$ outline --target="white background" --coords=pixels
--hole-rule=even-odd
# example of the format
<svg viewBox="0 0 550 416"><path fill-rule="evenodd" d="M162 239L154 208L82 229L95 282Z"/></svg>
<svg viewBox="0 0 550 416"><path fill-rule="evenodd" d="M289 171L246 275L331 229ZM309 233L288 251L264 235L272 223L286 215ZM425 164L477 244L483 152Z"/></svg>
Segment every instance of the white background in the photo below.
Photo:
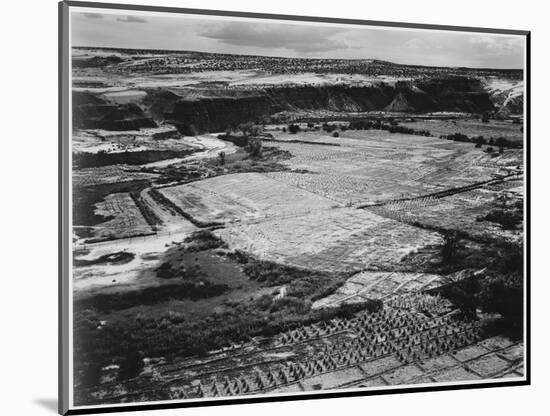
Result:
<svg viewBox="0 0 550 416"><path fill-rule="evenodd" d="M57 82L57 5L55 0L13 0L4 3L0 27L2 47L0 61L0 120L1 218L0 319L0 415L54 415L57 403ZM516 29L532 31L532 339L532 386L341 399L231 406L137 413L141 415L216 415L231 416L321 414L343 414L353 412L371 415L493 415L548 414L548 402L550 398L549 337L548 313L550 286L546 268L548 225L548 166L550 158L548 83L550 65L548 52L549 32L548 12L543 1L496 1L462 0L452 2L416 0L366 1L338 0L329 2L305 0L273 0L264 3L248 0L225 2L220 0L160 1L134 0L142 4L286 14Z"/></svg>

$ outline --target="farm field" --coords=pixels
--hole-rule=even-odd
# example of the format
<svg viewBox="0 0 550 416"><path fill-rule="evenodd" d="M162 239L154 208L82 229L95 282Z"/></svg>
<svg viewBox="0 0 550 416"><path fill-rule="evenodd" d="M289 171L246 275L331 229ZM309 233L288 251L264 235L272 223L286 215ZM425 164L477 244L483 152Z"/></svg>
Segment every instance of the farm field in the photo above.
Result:
<svg viewBox="0 0 550 416"><path fill-rule="evenodd" d="M314 145L316 141L327 142L328 138L312 132L282 136L281 141L290 138L311 142L311 144L277 142L279 147L292 153L293 157L286 162L293 169L300 169L308 171L303 175L290 172L279 172L268 175L282 181L345 203L356 205L412 197L429 194L455 187L460 187L491 180L498 177L510 174L509 168L515 168L521 164L521 150L507 150L501 156L491 157L471 144L452 142L435 138L398 134L376 131L348 131L342 132L339 138L330 138L330 142L339 146Z"/></svg>
<svg viewBox="0 0 550 416"><path fill-rule="evenodd" d="M399 295L393 297L387 307L375 313L360 313L351 319L335 319L325 323L300 327L261 342L246 343L210 353L208 357L171 362L163 360L152 360L147 363L140 378L121 383L114 381L104 383L100 388L88 393L102 398L107 402L115 402L121 398L131 400L146 385L152 387L148 379L156 379L156 391L150 393L159 398L188 398L217 397L264 393L305 392L323 389L336 389L356 387L381 387L395 385L426 384L445 381L471 381L494 378L518 378L524 373L521 341L512 341L504 337L491 335L487 331L490 320L475 322L462 321L459 317L446 314L448 307L441 307L442 301L426 295L414 297ZM436 315L429 318L420 311L430 311Z"/></svg>
<svg viewBox="0 0 550 416"><path fill-rule="evenodd" d="M408 254L417 250L440 244L442 240L437 233L421 230L365 211L348 208L341 208L282 218L277 217L262 221L238 223L214 232L232 248L252 253L260 258L296 266L324 270L358 270L374 267L392 267Z"/></svg>
<svg viewBox="0 0 550 416"><path fill-rule="evenodd" d="M154 233L151 227L147 222L136 205L134 201L128 193L122 193L118 194L111 194L106 197L104 201L98 204L95 214L108 218L113 218L101 224L96 230L92 239L95 241L112 239L113 238L123 238L150 234Z"/></svg>
<svg viewBox="0 0 550 416"><path fill-rule="evenodd" d="M72 290L74 333L74 401L80 405L112 404L164 400L196 400L253 395L274 395L348 389L382 389L399 386L523 379L525 375L523 302L525 183L523 117L523 81L521 71L399 65L372 59L299 59L178 51L75 48L73 57L72 182Z"/></svg>
<svg viewBox="0 0 550 416"><path fill-rule="evenodd" d="M332 201L307 191L287 185L260 174L254 173L237 174L225 175L188 184L170 187L164 187L158 190L181 209L203 222L222 221L237 221L261 218L283 217L302 214L307 212L327 209L337 205Z"/></svg>
<svg viewBox="0 0 550 416"><path fill-rule="evenodd" d="M83 403L127 401L146 389L148 398L200 398L262 393L300 392L320 389L361 388L458 380L477 380L495 377L520 377L523 371L520 339L494 335L491 313L464 319L454 303L438 292L445 285L487 273L484 258L497 265L500 252L487 249L488 240L517 244L521 237L521 221L505 227L490 216L495 210L520 209L522 174L521 150L507 149L499 155L489 155L472 144L382 131L341 131L340 138L313 131L291 135L278 131L266 143L290 154L280 162L286 168L275 172L219 173L213 177L154 185L166 169L176 170L187 163L181 160L168 167L156 166L154 172L137 170L133 175L152 175L130 197L128 192L111 193L98 203L98 214L110 219L97 225L102 237L116 240L83 244L74 276L75 293L82 306L98 302L97 318L115 331L108 342L130 329L127 323L139 317L149 329L165 348L161 351L148 340L151 335L140 334L136 339L149 351L139 372L129 379L120 379L116 366L102 371L102 381L94 387L79 387L78 394ZM176 344L204 348L189 327L218 321L236 326L228 332L211 338L206 358L185 352ZM382 302L384 312L374 312L373 322L395 315L396 328L376 326L374 344L364 330L352 329L368 312L339 315L347 308L360 311L373 302ZM466 257L449 267L442 265L442 251L452 230L462 234L457 244ZM266 331L254 325L245 331L241 318L251 321L276 320L278 329ZM133 257L126 262L97 264L97 260L116 252ZM188 162L200 169L211 155ZM142 293L154 293L154 300L137 302ZM194 244L192 237L196 231L208 233ZM410 318L402 338L392 340ZM180 328L175 336L164 328ZM126 173L105 167L105 173ZM319 318L328 312L338 318Z"/></svg>

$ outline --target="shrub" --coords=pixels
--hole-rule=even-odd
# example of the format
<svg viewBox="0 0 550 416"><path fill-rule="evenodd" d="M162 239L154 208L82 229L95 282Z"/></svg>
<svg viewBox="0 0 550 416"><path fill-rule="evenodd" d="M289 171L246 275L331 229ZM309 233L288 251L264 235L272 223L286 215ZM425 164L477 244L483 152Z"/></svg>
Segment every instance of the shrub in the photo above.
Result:
<svg viewBox="0 0 550 416"><path fill-rule="evenodd" d="M487 312L495 312L500 314L508 324L508 328L513 331L521 332L523 324L523 286L521 273L504 276L495 276L484 279L480 284L480 289L477 298L480 307Z"/></svg>
<svg viewBox="0 0 550 416"><path fill-rule="evenodd" d="M257 136L261 133L262 127L255 124L256 123L250 122L246 122L248 123L241 123L238 127L238 129L242 132L244 136L248 137L249 136Z"/></svg>
<svg viewBox="0 0 550 416"><path fill-rule="evenodd" d="M274 302L270 309L271 313L283 311L287 313L293 313L302 314L306 313L309 309L311 305L303 300L296 297L291 296L287 296Z"/></svg>
<svg viewBox="0 0 550 416"><path fill-rule="evenodd" d="M478 136L472 139L476 144L476 147L481 147L482 144L483 146L486 142L485 138L482 136ZM480 146L477 146L478 145Z"/></svg>
<svg viewBox="0 0 550 416"><path fill-rule="evenodd" d="M333 132L332 136L336 138L339 137L339 133L336 131L334 132Z"/></svg>
<svg viewBox="0 0 550 416"><path fill-rule="evenodd" d="M337 129L337 126L329 124L325 122L322 126L322 129L328 133L330 133Z"/></svg>
<svg viewBox="0 0 550 416"><path fill-rule="evenodd" d="M301 131L299 124L291 124L289 125L288 126L288 130L290 134L295 134Z"/></svg>
<svg viewBox="0 0 550 416"><path fill-rule="evenodd" d="M262 155L262 144L261 140L257 139L250 139L247 146L246 147L247 152L253 157L261 157Z"/></svg>
<svg viewBox="0 0 550 416"><path fill-rule="evenodd" d="M273 302L273 298L272 296L268 294L264 294L255 300L255 304L260 310L264 311L268 309L272 304Z"/></svg>
<svg viewBox="0 0 550 416"><path fill-rule="evenodd" d="M484 216L478 219L497 223L504 229L508 230L512 230L516 229L518 225L522 222L523 216L521 210L503 209L494 209Z"/></svg>
<svg viewBox="0 0 550 416"><path fill-rule="evenodd" d="M465 135L461 133L455 133L445 136L442 137L448 140L451 140L461 142L470 142L470 140L467 135Z"/></svg>
<svg viewBox="0 0 550 416"><path fill-rule="evenodd" d="M218 153L218 164L220 165L224 165L225 163L225 156L226 156L225 152L222 151Z"/></svg>
<svg viewBox="0 0 550 416"><path fill-rule="evenodd" d="M200 230L194 232L189 236L184 239L184 242L187 243L187 251L202 251L210 249L221 248L227 247L224 241L215 235L209 230Z"/></svg>
<svg viewBox="0 0 550 416"><path fill-rule="evenodd" d="M458 235L454 232L448 232L444 237L444 243L441 248L441 255L442 263L447 264L451 264L456 260L457 256L458 246L459 240Z"/></svg>
<svg viewBox="0 0 550 416"><path fill-rule="evenodd" d="M448 299L464 314L466 318L472 319L476 317L477 303L475 295L479 290L479 283L478 279L474 277L469 277L458 282L449 284L438 289L438 292L444 297Z"/></svg>

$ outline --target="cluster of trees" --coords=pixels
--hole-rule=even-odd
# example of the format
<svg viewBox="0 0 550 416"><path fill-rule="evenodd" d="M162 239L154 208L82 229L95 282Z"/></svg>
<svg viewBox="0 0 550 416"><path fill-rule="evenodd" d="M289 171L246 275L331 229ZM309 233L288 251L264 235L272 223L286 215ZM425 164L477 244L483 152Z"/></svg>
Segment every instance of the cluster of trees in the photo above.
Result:
<svg viewBox="0 0 550 416"><path fill-rule="evenodd" d="M400 125L394 120L390 120L390 123L384 123L381 119L371 120L366 119L364 120L358 120L350 122L348 128L352 130L367 130L372 129L385 130L391 133L396 133L416 135L425 136L429 137L432 134L427 130L417 130L404 126Z"/></svg>
<svg viewBox="0 0 550 416"><path fill-rule="evenodd" d="M237 128L237 131L241 133L236 135L234 130L229 130L224 134L218 135L218 139L233 142L236 146L243 147L249 153L251 157L261 158L263 154L263 146L260 137L263 132L263 127L252 122L240 124ZM225 164L225 153L221 151L218 155L218 163L221 165Z"/></svg>
<svg viewBox="0 0 550 416"><path fill-rule="evenodd" d="M295 134L301 131L301 129L299 125L297 124L289 124L288 126L288 130L289 134Z"/></svg>
<svg viewBox="0 0 550 416"><path fill-rule="evenodd" d="M522 244L502 242L495 245L484 256L484 271L482 275L475 275L456 281L451 281L446 285L434 290L451 301L467 318L475 318L478 309L488 313L497 313L501 315L501 330L505 329L512 336L521 336L523 325L523 248ZM457 233L448 233L445 237L445 241L441 248L441 259L446 265L453 264L460 268L464 260L461 241Z"/></svg>
<svg viewBox="0 0 550 416"><path fill-rule="evenodd" d="M504 137L500 137L496 138L491 137L487 139L483 136L475 136L471 138L464 134L460 133L454 133L447 135L441 135L440 138L450 140L461 142L470 142L475 144L475 147L480 148L484 145L494 146L499 148L499 151L501 154L504 148L522 148L522 142L520 141L509 140ZM488 152L491 153L494 149Z"/></svg>

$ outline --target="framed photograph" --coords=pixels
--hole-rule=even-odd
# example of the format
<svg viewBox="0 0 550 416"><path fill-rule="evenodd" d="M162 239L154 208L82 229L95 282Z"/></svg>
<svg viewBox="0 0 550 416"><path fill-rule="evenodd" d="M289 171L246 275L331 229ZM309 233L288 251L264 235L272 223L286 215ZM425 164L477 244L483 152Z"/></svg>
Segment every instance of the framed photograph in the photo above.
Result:
<svg viewBox="0 0 550 416"><path fill-rule="evenodd" d="M60 414L75 414L136 409L151 409L520 385L530 384L529 167L530 125L529 91L530 35L527 31L155 7L65 1L59 4L60 122L59 154L60 231Z"/></svg>

